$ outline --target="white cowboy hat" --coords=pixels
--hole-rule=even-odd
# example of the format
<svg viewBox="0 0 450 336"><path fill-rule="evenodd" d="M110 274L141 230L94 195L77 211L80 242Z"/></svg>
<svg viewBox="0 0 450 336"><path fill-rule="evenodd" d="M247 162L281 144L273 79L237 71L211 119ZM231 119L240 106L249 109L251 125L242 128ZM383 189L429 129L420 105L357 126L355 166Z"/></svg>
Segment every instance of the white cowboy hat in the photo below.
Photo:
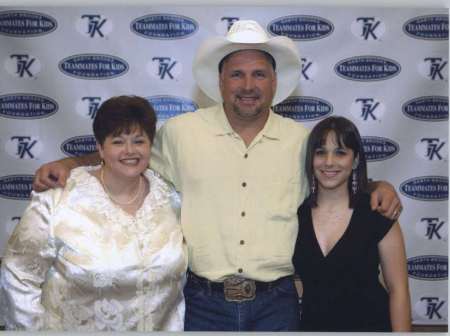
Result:
<svg viewBox="0 0 450 336"><path fill-rule="evenodd" d="M289 96L296 87L299 81L301 68L300 59L297 49L293 41L287 37L281 36L270 38L260 25L256 21L250 20L239 20L234 23L225 37L220 36L207 39L200 46L194 59L193 66L193 75L199 87L211 98L218 103L222 103L222 98L219 87L219 77L218 66L221 60L230 53L240 50L251 49L262 50L270 54L274 59L276 63L277 83L277 89L272 104L274 105L282 101Z"/></svg>

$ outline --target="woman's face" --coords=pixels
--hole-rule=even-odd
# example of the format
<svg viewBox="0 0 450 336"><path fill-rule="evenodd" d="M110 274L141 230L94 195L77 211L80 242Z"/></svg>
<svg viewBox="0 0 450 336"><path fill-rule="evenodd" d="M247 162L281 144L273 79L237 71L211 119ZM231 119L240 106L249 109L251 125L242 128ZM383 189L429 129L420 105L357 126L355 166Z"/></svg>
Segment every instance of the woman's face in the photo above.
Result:
<svg viewBox="0 0 450 336"><path fill-rule="evenodd" d="M103 145L98 146L99 153L105 164L104 168L108 173L113 175L118 178L131 178L139 176L148 166L150 157L151 143L146 133L139 127L134 127L129 134L124 132L116 136L110 135L106 137Z"/></svg>
<svg viewBox="0 0 450 336"><path fill-rule="evenodd" d="M347 182L352 172L352 166L355 160L353 150L347 147L341 147L338 143L335 133L331 131L327 134L325 142L323 146L316 149L313 158L313 172L318 181L318 186L320 191L335 190L341 188L347 190Z"/></svg>

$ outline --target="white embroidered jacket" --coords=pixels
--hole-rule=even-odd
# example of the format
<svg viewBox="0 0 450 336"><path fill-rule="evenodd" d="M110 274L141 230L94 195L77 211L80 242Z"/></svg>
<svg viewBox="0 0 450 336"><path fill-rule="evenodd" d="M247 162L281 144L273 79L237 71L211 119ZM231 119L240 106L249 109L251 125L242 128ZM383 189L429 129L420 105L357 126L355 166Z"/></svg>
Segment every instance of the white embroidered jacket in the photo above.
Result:
<svg viewBox="0 0 450 336"><path fill-rule="evenodd" d="M183 330L184 320L184 298L182 292L187 264L179 218L179 201L177 193L153 171L148 170L144 173L150 184L150 191L141 207L133 217L111 202L98 180L87 171L99 167L81 167L73 170L65 188L51 190L41 193L33 193L31 202L11 237L2 264L1 285L5 299L4 318L8 329L48 330L101 331L111 330L118 331Z"/></svg>

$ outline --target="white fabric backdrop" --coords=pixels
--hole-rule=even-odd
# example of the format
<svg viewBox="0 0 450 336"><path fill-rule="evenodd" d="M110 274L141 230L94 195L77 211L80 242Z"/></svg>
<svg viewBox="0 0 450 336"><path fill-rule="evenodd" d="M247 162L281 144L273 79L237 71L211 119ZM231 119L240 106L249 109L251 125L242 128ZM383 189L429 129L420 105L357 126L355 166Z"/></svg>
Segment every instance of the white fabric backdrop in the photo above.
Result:
<svg viewBox="0 0 450 336"><path fill-rule="evenodd" d="M138 6L125 7L0 7L0 257L8 238L26 206L32 174L43 163L69 155L76 155L93 149L91 122L99 103L113 95L134 94L148 97L158 111L160 124L173 115L211 105L212 101L200 92L192 78L191 68L194 52L201 41L208 36L225 33L230 23L238 18L255 19L274 34L284 34L294 38L302 58L301 80L295 92L286 102L276 107L277 111L311 127L320 119L333 114L346 116L357 124L363 136L370 160L369 173L372 178L388 180L397 188L405 208L400 219L407 247L414 324L447 324L448 228L448 9L404 8L265 6L242 7L212 6Z"/></svg>

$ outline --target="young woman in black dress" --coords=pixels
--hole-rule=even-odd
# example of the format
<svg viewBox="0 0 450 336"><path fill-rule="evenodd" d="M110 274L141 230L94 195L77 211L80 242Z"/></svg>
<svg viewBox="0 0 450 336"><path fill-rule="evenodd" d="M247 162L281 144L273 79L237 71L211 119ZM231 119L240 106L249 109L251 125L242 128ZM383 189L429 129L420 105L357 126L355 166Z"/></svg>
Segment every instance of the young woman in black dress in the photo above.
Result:
<svg viewBox="0 0 450 336"><path fill-rule="evenodd" d="M342 117L330 117L318 123L309 136L306 158L306 170L310 187L310 197L299 207L299 234L294 252L293 263L303 283L302 314L302 330L318 331L410 331L410 303L404 243L399 223L395 220L388 219L371 209L369 196L367 192L367 167L360 135L354 124ZM379 283L379 264L382 271L386 289Z"/></svg>

